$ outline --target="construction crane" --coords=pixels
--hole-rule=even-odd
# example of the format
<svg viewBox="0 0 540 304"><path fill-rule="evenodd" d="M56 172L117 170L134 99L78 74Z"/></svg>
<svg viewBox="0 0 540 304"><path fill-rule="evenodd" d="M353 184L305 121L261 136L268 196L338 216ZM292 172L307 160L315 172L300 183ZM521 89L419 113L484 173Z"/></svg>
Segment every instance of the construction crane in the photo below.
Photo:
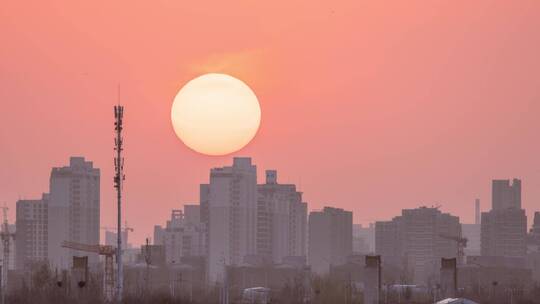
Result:
<svg viewBox="0 0 540 304"><path fill-rule="evenodd" d="M3 248L3 256L1 276L1 298L2 304L6 303L5 302L5 298L7 291L8 275L10 255L10 242L11 238L15 239L15 234L9 232L9 227L7 215L8 207L3 205L2 209L3 213L3 222L0 234L2 240Z"/></svg>
<svg viewBox="0 0 540 304"><path fill-rule="evenodd" d="M468 239L459 235L460 236L455 236L443 234L439 234L439 237L450 240L455 241L457 245L457 258L459 263L461 264L465 261L463 259L464 257L464 249L467 245Z"/></svg>
<svg viewBox="0 0 540 304"><path fill-rule="evenodd" d="M111 301L113 299L115 286L114 284L113 261L113 256L115 256L117 252L116 248L112 246L108 245L101 245L97 244L95 245L83 244L69 241L65 241L62 243L62 247L76 250L85 252L94 253L105 256L104 284L104 294L107 301Z"/></svg>

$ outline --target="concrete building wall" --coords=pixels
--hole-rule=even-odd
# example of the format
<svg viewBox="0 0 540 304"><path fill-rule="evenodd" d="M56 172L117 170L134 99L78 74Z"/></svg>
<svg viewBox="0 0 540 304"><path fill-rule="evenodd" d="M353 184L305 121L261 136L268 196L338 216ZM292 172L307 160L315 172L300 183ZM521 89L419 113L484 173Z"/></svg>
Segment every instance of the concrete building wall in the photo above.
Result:
<svg viewBox="0 0 540 304"><path fill-rule="evenodd" d="M309 227L308 260L313 272L320 274L328 274L331 265L341 265L346 263L347 259L352 253L352 212L337 208L326 207L321 211L314 211L309 214Z"/></svg>
<svg viewBox="0 0 540 304"><path fill-rule="evenodd" d="M33 262L37 262L46 261L48 257L48 242L47 238L48 232L48 223L47 219L48 207L48 195L44 193L42 199L38 200L19 200L16 204L16 228L17 232L15 242L15 252L11 254L16 258L16 269L25 269Z"/></svg>
<svg viewBox="0 0 540 304"><path fill-rule="evenodd" d="M70 268L72 256L76 255L80 256L88 255L90 264L98 264L98 254L79 252L61 247L62 241L69 241L92 245L99 244L100 228L100 170L93 167L92 162L87 161L82 157L71 157L69 166L52 169L50 180L50 195L48 215L48 246L49 260L53 268Z"/></svg>
<svg viewBox="0 0 540 304"><path fill-rule="evenodd" d="M281 263L284 257L291 256L305 256L306 234L307 204L302 202L302 194L296 190L295 185L285 184L278 184L277 179L277 172L274 170L269 170L265 173L267 178L265 184L258 185L257 214L257 254L275 263Z"/></svg>
<svg viewBox="0 0 540 304"><path fill-rule="evenodd" d="M521 209L521 180L517 179L513 179L511 184L509 180L492 180L492 209L497 210L510 208L514 208Z"/></svg>
<svg viewBox="0 0 540 304"><path fill-rule="evenodd" d="M407 272L407 277L415 284L425 284L429 280L438 278L438 274L441 258L457 257L457 243L449 238L461 236L461 227L458 217L443 213L436 208L421 207L414 209L404 209L401 216L395 218L390 222L376 222L376 252L382 256L383 265L388 263L398 267Z"/></svg>
<svg viewBox="0 0 540 304"><path fill-rule="evenodd" d="M525 257L526 251L527 218L524 209L507 208L509 209L496 209L482 213L481 228L481 256L487 256L520 257Z"/></svg>
<svg viewBox="0 0 540 304"><path fill-rule="evenodd" d="M182 210L173 210L171 213L171 218L167 222L165 227L157 226L155 228L155 233L159 234L159 245L163 246L165 254L165 260L167 264L178 264L182 258L193 257L201 257L206 256L206 236L205 225L201 223L193 223L192 219L189 222Z"/></svg>
<svg viewBox="0 0 540 304"><path fill-rule="evenodd" d="M234 158L232 166L212 169L210 175L210 182L208 189L208 269L210 282L224 279L224 265L239 265L245 256L256 254L256 234L257 220L256 216L257 186L256 166L252 165L250 158Z"/></svg>

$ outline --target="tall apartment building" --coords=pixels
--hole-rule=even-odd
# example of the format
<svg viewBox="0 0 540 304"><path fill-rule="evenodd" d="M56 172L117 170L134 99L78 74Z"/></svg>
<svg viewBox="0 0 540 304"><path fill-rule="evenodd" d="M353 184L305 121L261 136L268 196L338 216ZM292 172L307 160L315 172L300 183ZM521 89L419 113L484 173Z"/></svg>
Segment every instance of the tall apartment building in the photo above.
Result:
<svg viewBox="0 0 540 304"><path fill-rule="evenodd" d="M165 254L165 261L169 264L180 263L182 257L206 256L206 248L205 244L206 240L205 226L201 222L197 220L198 215L190 212L195 210L190 206L185 206L185 210L190 210L187 212L182 212L182 210L172 210L170 220L168 220L165 227L157 226L154 227L154 244L163 246Z"/></svg>
<svg viewBox="0 0 540 304"><path fill-rule="evenodd" d="M16 204L16 223L15 254L12 253L12 256L16 256L15 261L17 269L26 269L30 267L32 263L39 262L46 262L48 257L48 194L43 194L42 199L36 200L19 200Z"/></svg>
<svg viewBox="0 0 540 304"><path fill-rule="evenodd" d="M525 210L521 209L521 181L518 179L513 179L512 185L509 180L493 180L492 185L492 209L488 212L482 213L481 224L481 256L526 257L527 220Z"/></svg>
<svg viewBox="0 0 540 304"><path fill-rule="evenodd" d="M461 236L461 227L458 217L442 212L436 208L421 207L421 208L402 210L402 215L394 218L390 221L384 222L377 222L375 226L375 252L382 257L383 264L391 265L400 268L405 268L409 279L416 284L425 284L429 278L436 275L440 266L441 257L447 258L456 257L458 251L457 244L452 238Z"/></svg>
<svg viewBox="0 0 540 304"><path fill-rule="evenodd" d="M201 220L208 220L208 277L211 282L223 280L225 265L239 265L246 256L256 254L257 202L257 179L256 166L251 164L251 158L243 158L235 157L232 166L211 169L210 176L210 183L206 186L201 186Z"/></svg>
<svg viewBox="0 0 540 304"><path fill-rule="evenodd" d="M266 261L276 263L281 263L285 257L294 256L306 256L307 236L307 203L302 202L302 193L297 191L295 185L291 184L279 184L277 180L277 172L274 170L266 170L266 183L258 185L257 214L257 238L256 242L257 250L257 255L263 257Z"/></svg>
<svg viewBox="0 0 540 304"><path fill-rule="evenodd" d="M63 241L69 241L87 244L99 244L100 238L100 172L98 168L94 168L92 162L86 160L82 157L71 157L69 166L60 167L52 169L50 179L50 192L48 207L48 252L49 260L53 268L70 268L72 261L72 256L89 256L89 264L98 264L98 255L93 253L81 252L60 247Z"/></svg>
<svg viewBox="0 0 540 304"><path fill-rule="evenodd" d="M509 180L492 180L492 210L499 210L506 209L510 208L521 209L521 180L514 178L511 184Z"/></svg>
<svg viewBox="0 0 540 304"><path fill-rule="evenodd" d="M332 266L343 265L352 253L352 248L353 240L352 233L353 229L352 218L352 212L338 208L324 207L323 211L314 211L309 214L309 229L308 258L309 264L314 272L318 274L327 274Z"/></svg>

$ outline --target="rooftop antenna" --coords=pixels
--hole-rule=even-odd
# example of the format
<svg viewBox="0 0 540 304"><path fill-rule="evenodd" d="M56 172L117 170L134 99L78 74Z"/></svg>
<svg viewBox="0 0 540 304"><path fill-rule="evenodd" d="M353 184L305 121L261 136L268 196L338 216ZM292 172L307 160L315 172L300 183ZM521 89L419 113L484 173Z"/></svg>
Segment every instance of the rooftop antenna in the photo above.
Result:
<svg viewBox="0 0 540 304"><path fill-rule="evenodd" d="M119 304L122 300L123 288L123 269L122 256L123 252L122 248L122 222L121 211L122 187L125 176L123 172L124 160L122 155L123 147L123 139L122 135L123 125L123 112L124 108L120 104L120 85L118 85L118 105L114 107L115 125L115 144L114 149L116 153L114 160L115 169L114 184L117 194L117 250L117 292L116 297Z"/></svg>

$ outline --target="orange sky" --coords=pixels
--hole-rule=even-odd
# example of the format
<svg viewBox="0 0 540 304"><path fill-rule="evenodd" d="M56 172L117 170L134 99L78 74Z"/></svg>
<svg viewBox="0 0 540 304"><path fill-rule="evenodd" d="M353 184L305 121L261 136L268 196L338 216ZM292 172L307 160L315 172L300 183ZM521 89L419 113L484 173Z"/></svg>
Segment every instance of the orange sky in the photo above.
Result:
<svg viewBox="0 0 540 304"><path fill-rule="evenodd" d="M135 227L134 240L139 242L152 233L153 224L164 223L171 209L198 200L198 184L207 181L209 168L231 163L231 156L211 157L197 154L184 146L175 136L170 121L170 108L175 94L186 81L205 72L225 72L241 79L252 87L261 102L262 122L258 135L247 147L233 155L252 156L259 169L260 181L264 169L278 169L280 181L299 183L311 210L329 204L353 210L355 222L364 223L397 215L404 208L441 203L443 210L460 216L463 222L472 222L474 197L481 197L483 210L489 209L491 178L523 178L523 198L530 220L533 209L540 209L540 1L237 1L22 1L4 0L0 12L0 199L13 208L18 198L38 198L41 192L47 191L51 166L66 165L70 155L84 155L102 169L102 225L112 225L115 218L112 181L113 110L118 82L122 85L122 101L126 108L126 218Z"/></svg>

